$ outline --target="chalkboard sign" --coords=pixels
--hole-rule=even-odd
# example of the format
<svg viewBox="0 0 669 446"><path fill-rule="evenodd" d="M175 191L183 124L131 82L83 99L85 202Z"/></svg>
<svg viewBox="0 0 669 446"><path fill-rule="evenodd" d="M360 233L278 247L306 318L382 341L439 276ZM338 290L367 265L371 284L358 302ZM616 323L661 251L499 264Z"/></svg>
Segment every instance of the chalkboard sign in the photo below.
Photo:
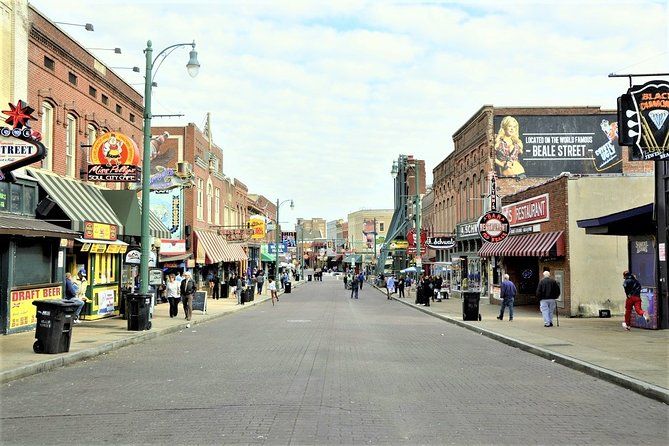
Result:
<svg viewBox="0 0 669 446"><path fill-rule="evenodd" d="M192 305L192 310L200 310L203 314L206 313L206 303L207 291L196 291L193 298Z"/></svg>

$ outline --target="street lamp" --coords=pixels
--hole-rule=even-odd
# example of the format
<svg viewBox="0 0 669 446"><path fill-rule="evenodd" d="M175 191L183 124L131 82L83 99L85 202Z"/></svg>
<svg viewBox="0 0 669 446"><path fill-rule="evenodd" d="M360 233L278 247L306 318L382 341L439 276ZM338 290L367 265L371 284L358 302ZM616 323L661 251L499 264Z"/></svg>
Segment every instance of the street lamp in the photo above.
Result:
<svg viewBox="0 0 669 446"><path fill-rule="evenodd" d="M276 230L275 239L275 282L278 278L279 270L279 244L281 231L280 230L279 209L281 205L285 203L290 202L291 209L295 208L294 207L294 203L292 199L285 200L280 203L278 198L276 204L276 223L275 232Z"/></svg>
<svg viewBox="0 0 669 446"><path fill-rule="evenodd" d="M105 50L114 51L115 54L121 54L121 48L116 47L114 48L87 48L87 50Z"/></svg>
<svg viewBox="0 0 669 446"><path fill-rule="evenodd" d="M138 73L140 72L140 68L136 66L132 66L134 67L111 67L109 68L116 69L126 69L131 70L134 72Z"/></svg>
<svg viewBox="0 0 669 446"><path fill-rule="evenodd" d="M192 46L187 67L188 72L191 77L197 75L200 66L195 49L195 42L174 44L162 50L156 57L152 58L153 51L150 39L144 52L146 60L145 77L145 89L144 98L145 102L144 113L142 173L142 201L140 279L140 294L146 294L148 290L150 243L149 225L150 205L150 187L151 119L151 97L154 73L152 73L156 60L162 56L164 60L175 48L183 46ZM166 54L167 50L171 52Z"/></svg>
<svg viewBox="0 0 669 446"><path fill-rule="evenodd" d="M67 25L84 27L86 31L94 31L94 28L92 24L91 23L81 24L72 23L64 22L53 22L56 24L60 24Z"/></svg>

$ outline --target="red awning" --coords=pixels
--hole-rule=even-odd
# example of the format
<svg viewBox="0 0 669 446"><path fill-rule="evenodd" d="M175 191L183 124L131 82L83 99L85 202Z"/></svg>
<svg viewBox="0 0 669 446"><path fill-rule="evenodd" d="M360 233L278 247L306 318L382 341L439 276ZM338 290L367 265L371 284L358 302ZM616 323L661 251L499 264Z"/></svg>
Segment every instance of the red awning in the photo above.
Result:
<svg viewBox="0 0 669 446"><path fill-rule="evenodd" d="M480 257L506 256L519 257L523 256L532 257L565 256L564 232L559 232L551 232L527 234L513 236L509 236L501 242L495 243L485 242L479 252Z"/></svg>

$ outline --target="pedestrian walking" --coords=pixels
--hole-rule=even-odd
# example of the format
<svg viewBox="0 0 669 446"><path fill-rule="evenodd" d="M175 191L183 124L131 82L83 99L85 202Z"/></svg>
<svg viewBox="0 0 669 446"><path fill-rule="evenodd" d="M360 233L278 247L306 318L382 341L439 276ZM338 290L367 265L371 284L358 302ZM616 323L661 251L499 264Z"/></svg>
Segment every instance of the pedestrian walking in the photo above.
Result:
<svg viewBox="0 0 669 446"><path fill-rule="evenodd" d="M256 277L258 295L262 295L262 291L264 282L264 272L261 270L257 272Z"/></svg>
<svg viewBox="0 0 669 446"><path fill-rule="evenodd" d="M536 292L536 296L540 301L540 308L543 318L545 327L553 327L552 317L553 319L553 313L556 309L556 300L560 295L560 288L558 283L551 277L549 269L543 272L543 278L539 283Z"/></svg>
<svg viewBox="0 0 669 446"><path fill-rule="evenodd" d="M185 315L185 319L190 322L192 317L192 303L193 297L195 290L195 284L193 280L190 272L186 271L184 274L184 278L180 285L180 293ZM188 328L190 327L190 323L185 326Z"/></svg>
<svg viewBox="0 0 669 446"><path fill-rule="evenodd" d="M631 318L632 308L634 308L636 314L644 317L647 323L650 318L648 313L642 310L642 304L640 296L641 290L641 285L634 275L628 271L624 271L623 274L624 279L623 286L626 296L624 320L622 327L626 330L631 330Z"/></svg>
<svg viewBox="0 0 669 446"><path fill-rule="evenodd" d="M430 278L425 278L423 281L422 290L422 294L423 298L422 301L422 305L430 307L430 302L431 296L433 299L433 285L429 279Z"/></svg>
<svg viewBox="0 0 669 446"><path fill-rule="evenodd" d="M216 300L220 300L220 279L217 272L214 272L211 278L212 294L212 298Z"/></svg>
<svg viewBox="0 0 669 446"><path fill-rule="evenodd" d="M358 299L359 282L357 278L354 278L351 282L351 296L352 300L353 298Z"/></svg>
<svg viewBox="0 0 669 446"><path fill-rule="evenodd" d="M345 289L347 289L348 278L348 274L344 274L343 281Z"/></svg>
<svg viewBox="0 0 669 446"><path fill-rule="evenodd" d="M276 299L277 303L279 301L277 293L276 283L271 276L268 280L268 288L270 292L272 303L274 307L274 302Z"/></svg>
<svg viewBox="0 0 669 446"><path fill-rule="evenodd" d="M398 292L399 293L398 296L400 298L404 298L405 296L405 291L404 293L405 287L405 280L404 276L400 276L397 286Z"/></svg>
<svg viewBox="0 0 669 446"><path fill-rule="evenodd" d="M359 282L359 286L360 290L362 290L365 277L363 272L360 272L360 273L357 278Z"/></svg>
<svg viewBox="0 0 669 446"><path fill-rule="evenodd" d="M504 315L505 307L509 307L509 321L513 321L513 305L515 297L517 294L517 290L514 284L510 279L509 274L504 274L503 279L501 286L500 298L502 299L501 307L499 316L496 318L499 320L503 320Z"/></svg>
<svg viewBox="0 0 669 446"><path fill-rule="evenodd" d="M170 318L176 317L178 314L178 309L180 298L179 294L180 292L179 285L174 274L169 274L165 285L166 287L166 296L168 300L170 307L169 312Z"/></svg>
<svg viewBox="0 0 669 446"><path fill-rule="evenodd" d="M391 293L392 295L395 291L395 280L394 276L389 276L387 282L387 299L390 299Z"/></svg>
<svg viewBox="0 0 669 446"><path fill-rule="evenodd" d="M235 289L235 293L237 298L238 304L239 305L244 305L244 301L242 297L243 287L243 282L241 276L236 277Z"/></svg>

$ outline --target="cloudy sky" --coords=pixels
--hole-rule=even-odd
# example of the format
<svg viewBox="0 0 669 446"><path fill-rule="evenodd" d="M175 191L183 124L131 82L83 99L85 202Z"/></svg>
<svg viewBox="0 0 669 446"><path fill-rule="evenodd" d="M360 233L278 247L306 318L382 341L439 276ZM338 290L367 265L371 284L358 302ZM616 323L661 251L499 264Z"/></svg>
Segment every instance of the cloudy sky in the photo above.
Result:
<svg viewBox="0 0 669 446"><path fill-rule="evenodd" d="M500 106L597 105L614 110L617 96L627 88L627 80L607 78L608 73L669 73L668 1L567 1L362 1L346 0L300 1L168 1L36 0L31 3L54 21L94 24L94 33L71 25L62 28L86 47L122 47L122 55L100 50L91 51L108 66L144 66L143 50L149 38L157 51L175 43L197 41L201 73L192 80L185 71L189 48L178 49L160 66L153 95L153 113L184 113L182 119L154 119L159 125L195 123L202 129L206 112L211 112L214 141L224 149L224 171L270 199L295 199L295 210L282 206L281 220L294 222L296 217L346 218L347 213L364 208L389 208L393 207L391 165L400 153L427 160L428 184L432 182L431 170L453 150L452 134L485 103ZM143 75L120 69L118 73L143 92Z"/></svg>

